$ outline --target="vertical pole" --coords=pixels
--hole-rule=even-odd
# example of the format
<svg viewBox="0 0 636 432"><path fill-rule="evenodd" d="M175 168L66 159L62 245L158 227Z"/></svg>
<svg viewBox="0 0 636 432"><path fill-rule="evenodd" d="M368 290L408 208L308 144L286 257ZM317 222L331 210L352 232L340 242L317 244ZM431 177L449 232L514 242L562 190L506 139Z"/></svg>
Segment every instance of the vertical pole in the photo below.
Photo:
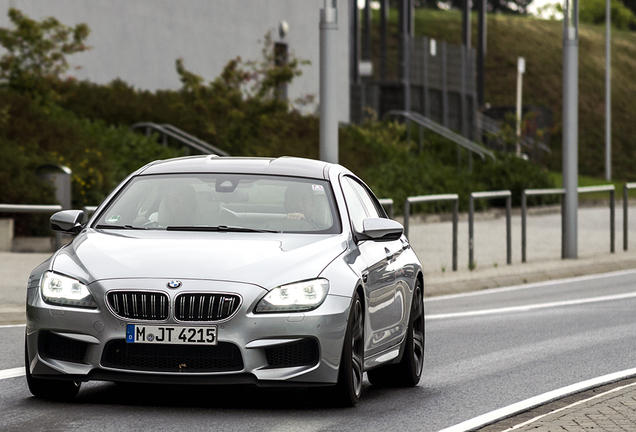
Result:
<svg viewBox="0 0 636 432"><path fill-rule="evenodd" d="M516 111L516 156L521 158L521 134L522 112L522 95L523 75L525 71L525 59L522 57L518 57L518 65L517 88Z"/></svg>
<svg viewBox="0 0 636 432"><path fill-rule="evenodd" d="M478 51L477 66L477 102L479 107L483 107L485 104L484 90L485 70L485 66L486 44L487 40L486 33L486 6L487 0L479 0L478 33L478 43L477 47Z"/></svg>
<svg viewBox="0 0 636 432"><path fill-rule="evenodd" d="M577 216L578 204L578 69L578 0L565 0L563 27L563 186L565 190L564 205L564 258L576 259L578 255L578 220Z"/></svg>
<svg viewBox="0 0 636 432"><path fill-rule="evenodd" d="M562 240L562 251L561 255L562 259L566 259L565 252L565 232L566 230L565 225L566 221L565 212L565 191L561 196L561 220L562 230L561 234Z"/></svg>
<svg viewBox="0 0 636 432"><path fill-rule="evenodd" d="M410 202L407 197L405 201L404 206L404 225L403 223L404 229L404 234L407 239L408 239L409 233L409 229L410 209Z"/></svg>
<svg viewBox="0 0 636 432"><path fill-rule="evenodd" d="M357 0L349 0L349 10L350 14L349 18L350 24L350 71L351 77L350 79L352 84L358 84L360 80L359 68L360 54L360 24L359 13L357 4ZM324 0L327 2L331 0Z"/></svg>
<svg viewBox="0 0 636 432"><path fill-rule="evenodd" d="M471 0L463 0L462 21L462 44L467 47L467 48L471 46Z"/></svg>
<svg viewBox="0 0 636 432"><path fill-rule="evenodd" d="M411 5L411 0L402 0L402 14L401 16L403 56L403 74L404 96L404 111L410 111L411 107L410 76L410 69L411 39L410 35ZM407 126L410 133L410 125L407 121Z"/></svg>
<svg viewBox="0 0 636 432"><path fill-rule="evenodd" d="M623 250L626 251L628 250L628 189L629 189L627 185L624 185L623 192Z"/></svg>
<svg viewBox="0 0 636 432"><path fill-rule="evenodd" d="M430 118L430 104L429 81L429 55L431 47L431 41L426 37L424 37L423 42L424 42L423 59L423 92L424 116Z"/></svg>
<svg viewBox="0 0 636 432"><path fill-rule="evenodd" d="M611 154L611 42L611 0L606 0L606 60L605 89L605 170L606 180L611 180L612 173L611 170L612 161Z"/></svg>
<svg viewBox="0 0 636 432"><path fill-rule="evenodd" d="M613 188L610 192L610 252L615 254L615 191Z"/></svg>
<svg viewBox="0 0 636 432"><path fill-rule="evenodd" d="M381 0L380 5L381 9L380 10L380 80L387 80L387 26L389 6L389 0Z"/></svg>
<svg viewBox="0 0 636 432"><path fill-rule="evenodd" d="M362 41L362 60L371 60L371 0L365 0L364 15L363 14L364 25L364 29Z"/></svg>
<svg viewBox="0 0 636 432"><path fill-rule="evenodd" d="M474 198L471 192L469 199L469 270L474 269Z"/></svg>
<svg viewBox="0 0 636 432"><path fill-rule="evenodd" d="M521 249L522 259L522 263L527 263L526 257L527 239L526 235L527 235L526 231L527 227L527 198L526 191L522 189L521 200L521 238L522 242Z"/></svg>
<svg viewBox="0 0 636 432"><path fill-rule="evenodd" d="M338 144L337 89L335 85L338 81L337 70L336 66L338 61L336 54L338 25L337 18L337 0L325 0L324 7L321 11L320 28L320 141L320 159L327 162L338 163Z"/></svg>
<svg viewBox="0 0 636 432"><path fill-rule="evenodd" d="M512 246L511 223L511 195L506 196L506 231L507 253L507 264L510 265L512 264Z"/></svg>
<svg viewBox="0 0 636 432"><path fill-rule="evenodd" d="M452 268L453 271L457 271L458 243L458 221L459 205L459 201L456 197L454 201L453 212L453 242L452 249L453 247Z"/></svg>

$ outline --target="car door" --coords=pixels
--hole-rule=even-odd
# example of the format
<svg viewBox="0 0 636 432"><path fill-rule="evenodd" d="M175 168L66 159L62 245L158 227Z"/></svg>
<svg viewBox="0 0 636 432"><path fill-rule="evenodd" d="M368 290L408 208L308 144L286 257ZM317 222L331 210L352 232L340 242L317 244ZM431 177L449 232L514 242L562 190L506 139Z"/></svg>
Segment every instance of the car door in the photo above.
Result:
<svg viewBox="0 0 636 432"><path fill-rule="evenodd" d="M398 275L403 273L401 256L403 249L403 243L400 239L389 241L379 241L365 240L357 242L357 247L364 264L362 271L368 315L365 325L366 339L365 352L367 356L379 353L399 343L404 336L407 322L408 287ZM362 232L362 221L368 217L385 217L377 200L365 186L352 177L343 176L341 183L353 229L358 232Z"/></svg>

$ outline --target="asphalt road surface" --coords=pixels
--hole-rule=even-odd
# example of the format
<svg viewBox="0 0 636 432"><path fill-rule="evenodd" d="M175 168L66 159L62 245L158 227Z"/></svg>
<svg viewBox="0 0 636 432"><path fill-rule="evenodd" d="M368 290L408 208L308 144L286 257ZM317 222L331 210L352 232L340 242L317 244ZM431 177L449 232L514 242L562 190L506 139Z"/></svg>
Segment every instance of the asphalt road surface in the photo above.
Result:
<svg viewBox="0 0 636 432"><path fill-rule="evenodd" d="M578 382L634 367L636 291L636 270L590 277L426 300L426 358L424 375L419 387L407 389L378 389L366 384L359 405L351 409L332 409L303 389L264 389L249 387L118 386L111 383L86 383L73 403L55 403L31 398L24 376L0 379L0 431L20 431L96 430L105 431L137 430L238 431L254 430L275 431L376 431L397 430L436 431L522 400ZM23 366L23 327L0 327L0 378L4 371Z"/></svg>

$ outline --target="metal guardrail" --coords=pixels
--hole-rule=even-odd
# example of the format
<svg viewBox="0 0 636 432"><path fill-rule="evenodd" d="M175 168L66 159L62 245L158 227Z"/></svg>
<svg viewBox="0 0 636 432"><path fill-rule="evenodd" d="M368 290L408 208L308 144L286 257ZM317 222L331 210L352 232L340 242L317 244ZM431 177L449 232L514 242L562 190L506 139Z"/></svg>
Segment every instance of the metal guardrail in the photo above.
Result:
<svg viewBox="0 0 636 432"><path fill-rule="evenodd" d="M389 198L384 198L386 199L380 199L378 200L379 202L385 209L389 218L393 219L394 215L394 204L393 200Z"/></svg>
<svg viewBox="0 0 636 432"><path fill-rule="evenodd" d="M522 253L522 263L527 263L527 258L526 254L527 246L527 196L555 195L565 195L565 189L530 189L522 191L521 200L522 208L521 212L522 246L521 255ZM563 225L564 221L563 214L563 201L561 214L562 216L562 234L563 232ZM564 250L563 241L563 233L562 235L562 259L563 257Z"/></svg>
<svg viewBox="0 0 636 432"><path fill-rule="evenodd" d="M550 195L565 195L565 189L530 189L522 191L521 197L522 203L521 217L522 221L522 263L527 263L527 258L526 254L527 246L527 196ZM601 186L595 186L581 187L577 188L577 193L581 194L583 193L610 192L610 253L615 253L615 189L614 185L603 185ZM562 204L561 218L562 228L562 252L561 257L564 258L564 236L563 238L565 220L563 216L563 201ZM627 225L624 225L624 250L626 245ZM624 206L624 215L626 215L626 210ZM636 188L636 183L633 183L634 187Z"/></svg>
<svg viewBox="0 0 636 432"><path fill-rule="evenodd" d="M458 198L458 194L440 194L436 195L432 195L409 197L406 200L404 206L404 234L408 239L409 229L410 209L413 204L429 202L452 201L454 202L453 213L452 259L452 270L457 272L458 226L458 215L459 211Z"/></svg>
<svg viewBox="0 0 636 432"><path fill-rule="evenodd" d="M615 189L614 185L605 185L601 186L596 186L580 187L576 189L579 194L584 193L609 192L610 194L610 253L615 253Z"/></svg>
<svg viewBox="0 0 636 432"><path fill-rule="evenodd" d="M629 189L636 189L636 183L625 183L623 190L623 250L626 251L628 250L628 199L629 201L628 193Z"/></svg>
<svg viewBox="0 0 636 432"><path fill-rule="evenodd" d="M63 209L61 205L30 205L8 204L0 204L0 213L54 213L62 210ZM62 234L58 232L55 232L55 250L59 249L62 245Z"/></svg>
<svg viewBox="0 0 636 432"><path fill-rule="evenodd" d="M429 129L450 140L460 146L465 148L469 151L479 155L483 161L486 156L496 160L494 153L481 145L474 142L436 122L416 112L408 111L393 110L386 113L384 117L393 116L400 116L412 121L420 126Z"/></svg>
<svg viewBox="0 0 636 432"><path fill-rule="evenodd" d="M221 156L229 156L229 154L222 150L170 124L164 124L160 125L152 122L142 122L131 125L131 130L144 129L148 136L153 130L161 134L163 145L166 146L168 137L172 138L184 145L203 154L215 154Z"/></svg>
<svg viewBox="0 0 636 432"><path fill-rule="evenodd" d="M469 263L468 265L471 270L475 268L474 257L474 199L483 199L506 198L506 233L507 255L507 263L508 265L512 264L511 241L511 193L508 189L504 191L478 192L471 193L469 197Z"/></svg>

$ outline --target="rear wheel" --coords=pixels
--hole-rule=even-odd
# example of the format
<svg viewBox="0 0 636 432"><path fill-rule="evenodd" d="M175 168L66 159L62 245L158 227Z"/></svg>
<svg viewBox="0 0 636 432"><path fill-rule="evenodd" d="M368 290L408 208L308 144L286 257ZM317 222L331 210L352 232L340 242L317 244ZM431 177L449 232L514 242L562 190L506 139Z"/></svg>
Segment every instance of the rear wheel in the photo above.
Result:
<svg viewBox="0 0 636 432"><path fill-rule="evenodd" d="M35 378L30 373L28 349L25 341L25 363L26 375L28 387L33 396L40 398L60 401L69 400L75 397L78 393L81 385L81 381L52 380Z"/></svg>
<svg viewBox="0 0 636 432"><path fill-rule="evenodd" d="M371 384L378 386L393 386L410 387L415 386L419 383L423 369L424 357L424 321L423 290L421 282L418 279L414 290L409 323L402 360L398 364L384 366L368 371L367 375Z"/></svg>

